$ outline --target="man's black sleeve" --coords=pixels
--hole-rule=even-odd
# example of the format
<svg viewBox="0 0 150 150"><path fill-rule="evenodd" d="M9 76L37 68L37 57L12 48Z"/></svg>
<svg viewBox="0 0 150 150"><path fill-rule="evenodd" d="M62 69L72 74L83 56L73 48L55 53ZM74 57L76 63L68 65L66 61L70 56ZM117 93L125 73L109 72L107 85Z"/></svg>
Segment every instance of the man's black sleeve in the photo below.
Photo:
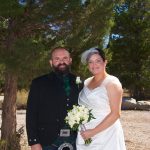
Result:
<svg viewBox="0 0 150 150"><path fill-rule="evenodd" d="M40 143L38 135L38 128L37 123L39 122L37 122L39 106L38 107L39 95L39 87L36 81L33 80L31 85L29 94L27 103L26 120L26 125L28 140L28 142L30 146L36 144Z"/></svg>

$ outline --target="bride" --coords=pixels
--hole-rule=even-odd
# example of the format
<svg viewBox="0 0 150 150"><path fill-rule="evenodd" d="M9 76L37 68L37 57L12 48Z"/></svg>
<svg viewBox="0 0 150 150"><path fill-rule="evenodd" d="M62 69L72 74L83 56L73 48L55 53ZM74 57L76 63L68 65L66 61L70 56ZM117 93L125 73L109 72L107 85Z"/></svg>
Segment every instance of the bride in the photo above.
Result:
<svg viewBox="0 0 150 150"><path fill-rule="evenodd" d="M121 108L122 94L123 93L122 86L118 78L114 76L110 75L106 72L106 68L107 60L105 59L105 55L103 51L97 48L91 48L83 53L81 58L81 62L88 65L89 70L93 76L85 80L83 90L80 92L78 101L79 105L84 105L87 107L92 110L92 114L94 115L95 119L93 119L89 122L85 124L84 123L86 130L84 131L80 130L77 137L76 144L77 150L126 150L123 131L119 120ZM88 145L84 145L84 141L91 138L92 142Z"/></svg>

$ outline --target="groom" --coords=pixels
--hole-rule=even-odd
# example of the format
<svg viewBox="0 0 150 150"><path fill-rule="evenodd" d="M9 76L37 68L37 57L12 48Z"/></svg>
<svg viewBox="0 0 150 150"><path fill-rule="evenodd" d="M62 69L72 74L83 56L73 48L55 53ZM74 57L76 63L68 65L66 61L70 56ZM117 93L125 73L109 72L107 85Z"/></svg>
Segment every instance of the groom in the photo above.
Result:
<svg viewBox="0 0 150 150"><path fill-rule="evenodd" d="M60 142L56 140L65 134L63 136L70 136L70 134L67 130L67 135L65 131L63 134L63 128L65 124L64 119L67 114L67 110L71 109L74 104L77 104L78 96L79 92L82 87L82 83L80 86L76 84L76 76L70 72L70 68L72 61L72 59L68 50L62 47L57 47L51 51L51 57L49 62L52 68L52 72L46 75L44 75L33 80L31 86L29 94L27 103L26 122L27 134L28 138L28 142L31 147L31 150L49 150L58 149L57 144Z"/></svg>

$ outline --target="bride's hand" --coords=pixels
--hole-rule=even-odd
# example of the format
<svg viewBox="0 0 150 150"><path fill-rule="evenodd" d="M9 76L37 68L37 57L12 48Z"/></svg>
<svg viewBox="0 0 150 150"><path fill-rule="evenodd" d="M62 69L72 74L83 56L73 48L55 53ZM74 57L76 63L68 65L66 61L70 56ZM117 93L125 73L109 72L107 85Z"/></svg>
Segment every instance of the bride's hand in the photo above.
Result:
<svg viewBox="0 0 150 150"><path fill-rule="evenodd" d="M88 129L84 131L81 131L80 133L81 135L84 140L90 139L90 138L94 136L94 132L93 129Z"/></svg>

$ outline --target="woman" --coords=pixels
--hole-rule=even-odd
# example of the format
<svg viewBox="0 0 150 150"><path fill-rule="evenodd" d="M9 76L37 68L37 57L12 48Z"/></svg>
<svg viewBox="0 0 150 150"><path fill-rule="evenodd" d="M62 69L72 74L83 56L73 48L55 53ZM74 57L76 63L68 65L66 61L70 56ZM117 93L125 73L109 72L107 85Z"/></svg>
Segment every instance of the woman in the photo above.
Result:
<svg viewBox="0 0 150 150"><path fill-rule="evenodd" d="M80 132L78 132L77 140L76 142L77 150L126 150L124 139L124 137L122 127L119 120L121 108L122 93L123 93L122 87L120 81L114 76L110 75L106 72L106 68L107 60L105 59L105 55L103 51L97 48L90 48L92 49L86 51L82 54L81 61L81 62L85 64L86 64L87 62L89 71L91 72L93 76L85 80L84 87L82 91L80 92L79 97L79 105L84 105L90 109L92 110L92 114L94 115L95 119L93 119L89 122L85 124L85 126L86 130L84 131L80 130ZM84 141L91 138L92 142L88 145L84 145Z"/></svg>

